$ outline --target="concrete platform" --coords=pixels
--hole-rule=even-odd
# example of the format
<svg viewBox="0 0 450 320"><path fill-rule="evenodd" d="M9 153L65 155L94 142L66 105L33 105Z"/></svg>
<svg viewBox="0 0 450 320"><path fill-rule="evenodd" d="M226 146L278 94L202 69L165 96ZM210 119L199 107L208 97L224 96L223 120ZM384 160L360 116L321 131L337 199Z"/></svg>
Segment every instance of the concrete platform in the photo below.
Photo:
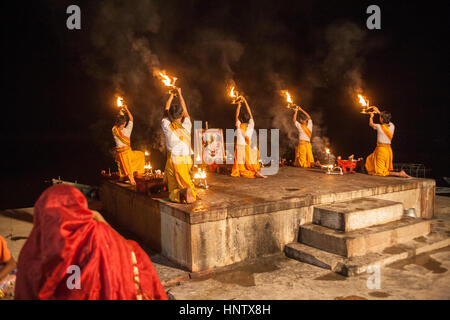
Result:
<svg viewBox="0 0 450 320"><path fill-rule="evenodd" d="M420 217L428 219L433 217L435 193L435 181L427 179L405 179L393 177L375 177L362 174L326 175L322 170L285 167L280 169L279 173L266 179L252 179L238 178L210 173L208 177L209 190L199 189L200 200L190 206L167 202L167 195L161 195L152 199L142 194L137 194L132 188L105 180L101 187L100 196L103 203L105 216L116 221L124 228L135 234L147 245L179 266L194 272L225 266L245 260L283 251L285 245L297 241L299 226L313 222L313 212L315 206L362 198L373 198L401 202L405 208L414 208Z"/></svg>
<svg viewBox="0 0 450 320"><path fill-rule="evenodd" d="M400 220L359 230L348 232L344 232L313 224L304 225L300 227L299 236L299 242L328 252L333 253L347 257L361 256L368 253L380 251L387 247L408 241L418 237L427 235L430 231L430 221L408 217L405 217Z"/></svg>
<svg viewBox="0 0 450 320"><path fill-rule="evenodd" d="M387 223L401 219L403 215L403 203L385 200L369 198L361 198L348 201L319 206L314 207L313 223L326 227L347 232L372 226Z"/></svg>
<svg viewBox="0 0 450 320"><path fill-rule="evenodd" d="M429 221L431 226L431 231L428 235L417 237L399 244L395 244L387 247L382 250L355 257L346 257L336 254L328 252L297 242L286 245L284 252L289 257L296 260L320 267L347 276L355 276L366 272L369 266L377 265L381 267L403 260L413 258L430 251L446 247L450 245L449 231L450 227L450 215L447 213L445 220L439 219Z"/></svg>

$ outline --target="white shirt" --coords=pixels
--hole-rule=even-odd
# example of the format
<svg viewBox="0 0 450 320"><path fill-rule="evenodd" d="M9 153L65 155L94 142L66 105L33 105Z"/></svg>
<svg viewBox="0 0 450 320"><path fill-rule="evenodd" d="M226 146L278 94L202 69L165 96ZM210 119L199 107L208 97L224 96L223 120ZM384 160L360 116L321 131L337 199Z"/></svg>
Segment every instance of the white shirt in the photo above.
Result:
<svg viewBox="0 0 450 320"><path fill-rule="evenodd" d="M248 123L246 132L244 134L240 128L241 123L239 120L236 122L237 132L237 144L240 145L244 145L246 144L245 139L245 135L249 137L250 141L253 142L252 140L252 136L254 131L254 120L252 119L250 119Z"/></svg>
<svg viewBox="0 0 450 320"><path fill-rule="evenodd" d="M297 120L295 123L295 125L299 132L299 140L305 141L309 141L310 143L310 139L309 137L304 131L301 125ZM307 122L307 128L312 132L313 127L313 123L311 119L310 118Z"/></svg>
<svg viewBox="0 0 450 320"><path fill-rule="evenodd" d="M375 130L377 130L377 141L378 143L387 144L391 144L391 140L387 137L382 128L380 124L375 124ZM393 137L395 128L394 124L391 121L387 126Z"/></svg>
<svg viewBox="0 0 450 320"><path fill-rule="evenodd" d="M187 156L191 155L191 151L190 147L185 142L181 141L177 134L170 128L171 121L166 117L161 120L162 121L161 125L165 136L167 149L175 156ZM189 118L185 118L182 125L187 131L191 135L192 124Z"/></svg>
<svg viewBox="0 0 450 320"><path fill-rule="evenodd" d="M133 122L131 121L129 121L127 125L121 131L120 129L118 130L122 132L123 135L129 138L130 138L132 132L133 126ZM116 144L116 147L122 147L127 146L127 145L123 143L113 134L114 139ZM113 126L112 131L114 128Z"/></svg>

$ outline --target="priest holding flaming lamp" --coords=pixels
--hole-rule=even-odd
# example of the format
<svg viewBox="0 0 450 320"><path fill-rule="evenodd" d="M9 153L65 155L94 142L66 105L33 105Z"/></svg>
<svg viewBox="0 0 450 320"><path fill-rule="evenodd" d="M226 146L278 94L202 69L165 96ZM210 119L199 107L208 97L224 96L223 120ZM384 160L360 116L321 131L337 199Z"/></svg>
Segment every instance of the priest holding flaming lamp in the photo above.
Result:
<svg viewBox="0 0 450 320"><path fill-rule="evenodd" d="M121 179L128 177L130 184L135 185L136 183L134 178L134 174L141 175L145 172L144 165L145 167L145 156L143 152L139 151L135 151L131 149L131 143L130 138L133 127L133 117L127 106L121 97L117 97L117 105L121 110L112 129L112 131L116 146L116 161Z"/></svg>
<svg viewBox="0 0 450 320"><path fill-rule="evenodd" d="M251 138L252 138L254 131L254 120L249 106L245 97L237 94L233 87L230 92L230 95L233 99L233 104L237 104L235 119L237 131L237 144L236 144L234 161L231 176L236 177L242 176L248 178L254 178L258 177L263 178L267 178L267 176L260 174L259 151L256 145L256 140L253 146ZM242 102L246 105L246 112L240 113Z"/></svg>
<svg viewBox="0 0 450 320"><path fill-rule="evenodd" d="M298 130L299 134L299 142L296 148L295 153L295 159L294 166L305 168L313 167L314 163L314 157L313 157L311 141L313 124L312 120L309 114L299 106L294 104L290 95L288 91L284 91L289 108L294 110L293 119L294 124ZM297 121L298 114L301 122ZM301 113L297 114L299 110Z"/></svg>
<svg viewBox="0 0 450 320"><path fill-rule="evenodd" d="M393 171L393 154L391 144L394 134L395 126L391 121L391 114L386 111L381 111L375 106L370 106L369 101L367 100L359 94L358 95L359 101L364 108L361 113L370 114L369 122L369 126L377 131L377 146L372 154L369 155L366 160L365 167L369 175L386 176L397 176L407 178L412 178L403 171L399 172ZM373 120L375 113L378 113L381 124L375 124Z"/></svg>
<svg viewBox="0 0 450 320"><path fill-rule="evenodd" d="M193 154L191 147L191 136L192 124L187 109L186 104L181 92L181 88L176 88L176 95L181 103L171 103L175 96L174 87L173 85L169 97L166 103L164 114L161 124L165 136L167 152L167 159L165 169L165 174L164 178L168 185L170 201L189 204L194 202L197 198L195 187L190 175L193 164L191 155ZM165 83L167 87L171 83Z"/></svg>

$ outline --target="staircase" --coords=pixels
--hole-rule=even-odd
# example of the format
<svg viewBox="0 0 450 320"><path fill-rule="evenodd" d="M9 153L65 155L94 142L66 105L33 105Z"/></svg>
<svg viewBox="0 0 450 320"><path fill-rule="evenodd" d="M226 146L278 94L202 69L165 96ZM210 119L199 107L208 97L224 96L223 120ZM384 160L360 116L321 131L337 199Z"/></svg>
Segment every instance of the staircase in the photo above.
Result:
<svg viewBox="0 0 450 320"><path fill-rule="evenodd" d="M343 275L350 276L365 272L368 266L373 264L384 265L393 261L392 250L396 251L398 259L401 255L401 250L398 246L419 237L424 236L430 233L430 220L407 217L403 217L403 204L398 202L369 198L362 198L314 207L313 223L300 226L298 238L298 242L292 243L285 246L285 253L288 257L334 271Z"/></svg>

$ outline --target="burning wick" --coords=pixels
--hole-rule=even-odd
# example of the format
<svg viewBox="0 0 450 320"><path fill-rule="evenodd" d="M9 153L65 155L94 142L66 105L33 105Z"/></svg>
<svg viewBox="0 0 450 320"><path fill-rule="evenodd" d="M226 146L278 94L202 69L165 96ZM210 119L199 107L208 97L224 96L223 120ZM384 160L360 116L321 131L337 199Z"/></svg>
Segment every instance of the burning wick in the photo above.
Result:
<svg viewBox="0 0 450 320"><path fill-rule="evenodd" d="M170 93L176 94L176 90L177 88L175 85L175 83L177 79L176 77L172 77L172 80L169 76L162 72L159 73L162 78L162 81L165 86L171 88Z"/></svg>
<svg viewBox="0 0 450 320"><path fill-rule="evenodd" d="M363 107L361 113L366 114L370 113L371 111L370 112L371 106L370 108L369 100L365 97L360 94L358 94L359 102Z"/></svg>
<svg viewBox="0 0 450 320"><path fill-rule="evenodd" d="M286 99L287 103L288 103L287 108L295 110L296 108L297 110L297 106L294 104L291 96L287 90L285 90L281 92L284 93L286 95Z"/></svg>
<svg viewBox="0 0 450 320"><path fill-rule="evenodd" d="M145 151L145 156L149 156L149 155L148 151Z"/></svg>
<svg viewBox="0 0 450 320"><path fill-rule="evenodd" d="M152 172L152 167L150 162L146 162L148 163L144 165L144 168L146 172L151 174Z"/></svg>
<svg viewBox="0 0 450 320"><path fill-rule="evenodd" d="M241 98L241 94L240 96L237 90L235 92L235 87L233 86L230 91L230 95L233 99L232 104L236 104L240 102Z"/></svg>
<svg viewBox="0 0 450 320"><path fill-rule="evenodd" d="M208 186L206 178L206 171L199 168L197 172L194 175L194 179L199 185L199 187L203 187L206 189L208 189Z"/></svg>

